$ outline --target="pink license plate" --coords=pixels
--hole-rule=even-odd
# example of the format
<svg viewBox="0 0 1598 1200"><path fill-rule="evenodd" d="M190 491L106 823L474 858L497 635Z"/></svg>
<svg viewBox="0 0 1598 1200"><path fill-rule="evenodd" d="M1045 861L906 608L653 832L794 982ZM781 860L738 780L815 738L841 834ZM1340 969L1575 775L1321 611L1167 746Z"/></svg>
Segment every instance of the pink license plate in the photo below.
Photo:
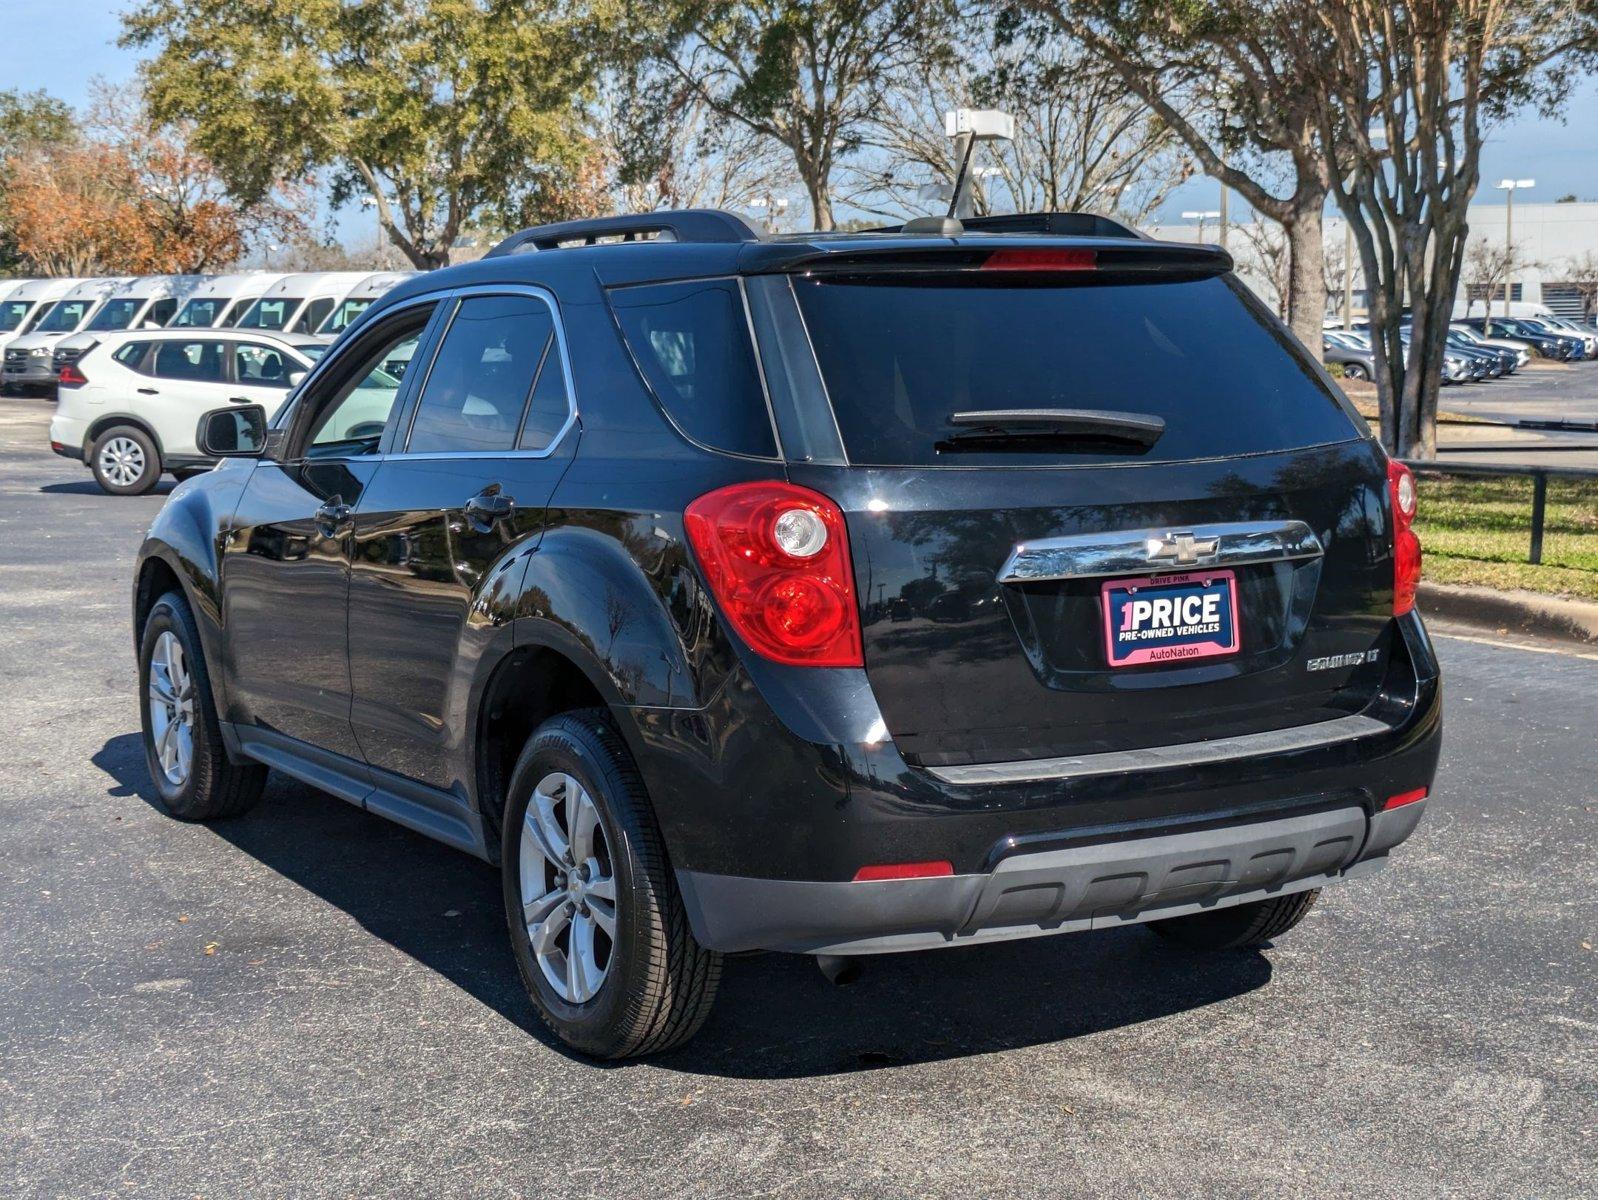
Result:
<svg viewBox="0 0 1598 1200"><path fill-rule="evenodd" d="M1235 575L1228 569L1114 580L1102 584L1107 661L1111 667L1184 662L1236 653L1241 642Z"/></svg>

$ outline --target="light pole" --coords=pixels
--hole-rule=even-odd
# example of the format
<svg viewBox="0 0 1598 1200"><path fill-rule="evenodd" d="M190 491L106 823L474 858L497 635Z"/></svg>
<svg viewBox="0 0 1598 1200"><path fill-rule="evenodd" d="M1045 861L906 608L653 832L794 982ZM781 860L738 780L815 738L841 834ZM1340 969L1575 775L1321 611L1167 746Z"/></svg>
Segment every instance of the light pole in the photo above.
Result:
<svg viewBox="0 0 1598 1200"><path fill-rule="evenodd" d="M945 113L945 132L954 142L959 164L948 216L956 219L971 216L971 161L977 141L1009 141L1014 139L1014 120L1013 115L997 110L958 109Z"/></svg>
<svg viewBox="0 0 1598 1200"><path fill-rule="evenodd" d="M1510 316L1511 294L1511 275L1514 263L1513 222L1513 197L1516 190L1535 187L1535 179L1503 179L1497 184L1497 188L1506 192L1506 245L1504 295L1504 316L1506 320ZM1490 300L1488 316L1490 320Z"/></svg>
<svg viewBox="0 0 1598 1200"><path fill-rule="evenodd" d="M765 218L766 232L775 233L778 219L786 212L790 201L785 197L775 197L768 194L749 200L749 207L765 210Z"/></svg>
<svg viewBox="0 0 1598 1200"><path fill-rule="evenodd" d="M1212 210L1194 211L1184 211L1180 214L1185 221L1198 221L1198 241L1204 242L1204 221L1209 220L1214 220L1222 218L1223 213L1219 210Z"/></svg>

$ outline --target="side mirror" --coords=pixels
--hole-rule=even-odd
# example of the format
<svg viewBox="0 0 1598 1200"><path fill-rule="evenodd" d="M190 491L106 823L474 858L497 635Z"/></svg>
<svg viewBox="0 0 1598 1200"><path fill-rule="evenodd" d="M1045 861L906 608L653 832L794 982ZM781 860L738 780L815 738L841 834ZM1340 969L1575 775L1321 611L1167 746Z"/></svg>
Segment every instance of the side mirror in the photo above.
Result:
<svg viewBox="0 0 1598 1200"><path fill-rule="evenodd" d="M202 455L215 458L260 456L265 448L267 433L267 420L264 406L257 404L250 404L209 411L200 418L196 433L196 444Z"/></svg>
<svg viewBox="0 0 1598 1200"><path fill-rule="evenodd" d="M292 369L286 374L286 379L289 387L296 387L307 377L307 372L302 369Z"/></svg>

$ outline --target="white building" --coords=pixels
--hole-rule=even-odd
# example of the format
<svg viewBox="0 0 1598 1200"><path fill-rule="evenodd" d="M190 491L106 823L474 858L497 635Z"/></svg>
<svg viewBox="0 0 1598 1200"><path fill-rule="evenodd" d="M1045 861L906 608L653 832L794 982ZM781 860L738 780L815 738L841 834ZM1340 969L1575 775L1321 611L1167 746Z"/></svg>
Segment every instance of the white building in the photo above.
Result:
<svg viewBox="0 0 1598 1200"><path fill-rule="evenodd" d="M1582 297L1571 281L1570 261L1588 253L1598 257L1598 202L1534 203L1519 201L1513 207L1513 237L1520 254L1530 264L1514 273L1509 293L1513 301L1545 305L1559 315L1578 319L1582 314ZM1226 241L1241 276L1268 304L1279 306L1278 288L1272 276L1285 272L1284 238L1276 225L1249 220L1229 227ZM1334 209L1328 212L1324 230L1329 313L1337 314L1341 307L1346 222ZM1471 242L1481 237L1498 248L1505 244L1508 215L1504 203L1474 203L1468 212ZM1149 227L1151 236L1177 241L1218 241L1220 228L1214 219ZM1364 311L1363 272L1359 270L1357 249L1353 256L1354 308L1360 316ZM1483 307L1479 296L1471 297L1467 270L1460 303L1473 303L1478 313ZM1502 305L1501 285L1493 299Z"/></svg>

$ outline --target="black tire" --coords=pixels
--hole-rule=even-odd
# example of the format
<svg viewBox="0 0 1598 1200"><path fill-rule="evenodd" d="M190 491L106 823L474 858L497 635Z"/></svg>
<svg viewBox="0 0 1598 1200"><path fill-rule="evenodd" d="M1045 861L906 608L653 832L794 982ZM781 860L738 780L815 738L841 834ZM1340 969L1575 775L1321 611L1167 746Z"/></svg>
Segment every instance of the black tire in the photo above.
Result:
<svg viewBox="0 0 1598 1200"><path fill-rule="evenodd" d="M235 764L228 758L221 736L198 631L191 610L181 593L168 592L154 603L141 634L139 660L140 707L142 736L148 770L160 800L172 816L189 821L206 821L240 815L258 803L269 772L261 764ZM151 661L163 634L170 633L181 649L191 683L189 694L191 764L185 778L174 782L161 764L152 727Z"/></svg>
<svg viewBox="0 0 1598 1200"><path fill-rule="evenodd" d="M615 1059L660 1053L680 1045L696 1034L710 1012L719 982L722 958L695 942L644 784L622 740L603 710L586 708L552 718L534 732L519 757L510 781L502 840L503 893L513 949L522 980L542 1021L569 1047L596 1058ZM615 888L615 937L609 940L604 979L591 999L574 1004L553 987L536 957L522 907L523 822L538 783L558 772L574 777L594 802ZM541 855L528 870L542 872L548 869Z"/></svg>
<svg viewBox="0 0 1598 1200"><path fill-rule="evenodd" d="M1161 920L1147 923L1151 932L1193 950L1224 950L1259 946L1283 934L1298 924L1311 909L1320 893L1318 888L1298 893L1212 911Z"/></svg>
<svg viewBox="0 0 1598 1200"><path fill-rule="evenodd" d="M99 486L109 494L129 496L146 494L156 486L162 473L160 455L151 437L141 429L130 425L109 427L96 438L90 450L89 465ZM128 465L129 470L136 467L138 473L130 478L117 474L118 468L113 458Z"/></svg>
<svg viewBox="0 0 1598 1200"><path fill-rule="evenodd" d="M1358 380L1364 380L1369 378L1369 374L1366 368L1362 364L1356 363L1346 363L1343 368L1344 376L1351 379Z"/></svg>

